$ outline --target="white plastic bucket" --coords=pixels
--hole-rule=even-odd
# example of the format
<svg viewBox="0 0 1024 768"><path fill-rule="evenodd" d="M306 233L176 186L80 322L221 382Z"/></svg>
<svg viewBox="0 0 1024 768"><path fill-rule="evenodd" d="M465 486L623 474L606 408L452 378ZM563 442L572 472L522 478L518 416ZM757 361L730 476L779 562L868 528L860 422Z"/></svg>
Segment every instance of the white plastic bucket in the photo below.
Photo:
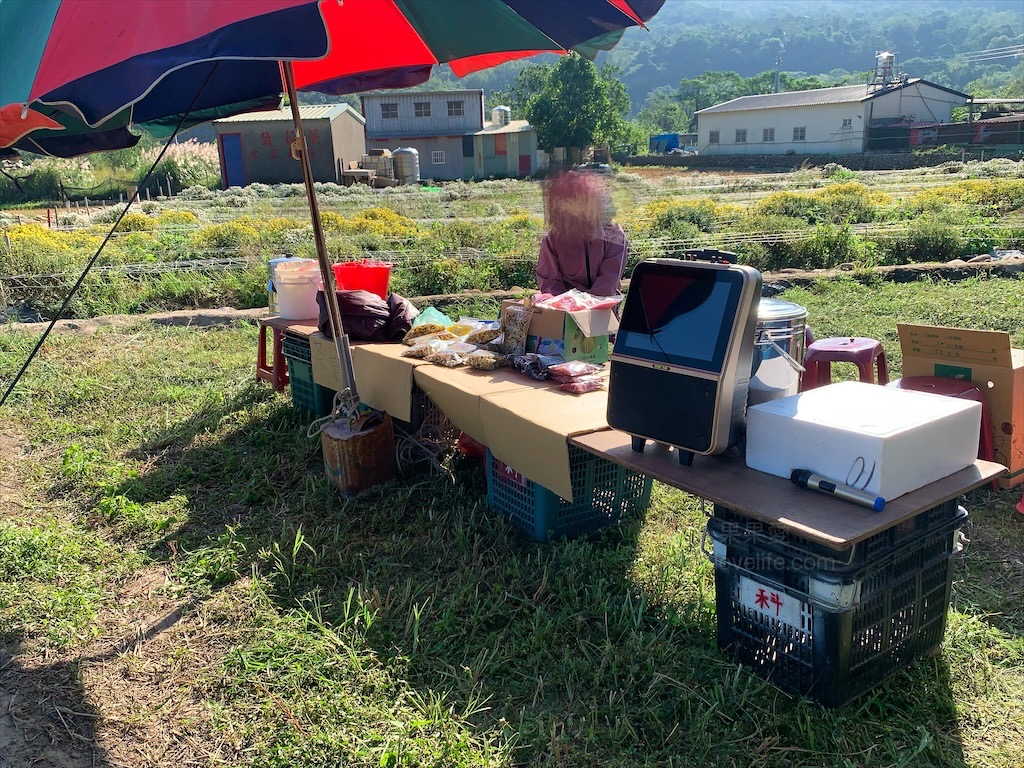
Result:
<svg viewBox="0 0 1024 768"><path fill-rule="evenodd" d="M268 263L268 281L267 285L268 297L268 310L272 315L278 313L276 289L274 285L275 269L277 264L290 261L301 261L313 263L312 260L291 256L281 256L270 259Z"/></svg>
<svg viewBox="0 0 1024 768"><path fill-rule="evenodd" d="M322 280L317 262L313 261L287 261L275 265L274 284L276 289L278 314L283 319L298 319L317 318L319 313L316 296L322 285Z"/></svg>

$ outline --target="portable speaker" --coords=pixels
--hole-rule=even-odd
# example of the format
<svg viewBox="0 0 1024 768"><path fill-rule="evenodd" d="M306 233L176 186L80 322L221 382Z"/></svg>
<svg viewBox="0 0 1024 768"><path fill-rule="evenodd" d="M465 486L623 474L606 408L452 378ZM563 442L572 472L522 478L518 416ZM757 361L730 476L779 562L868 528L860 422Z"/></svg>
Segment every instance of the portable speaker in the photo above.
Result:
<svg viewBox="0 0 1024 768"><path fill-rule="evenodd" d="M680 448L680 462L690 463L693 454L721 454L742 437L761 287L761 273L750 267L731 263L654 259L639 263L632 274L611 358L607 420L610 426L632 435L634 450L642 451L647 438Z"/></svg>

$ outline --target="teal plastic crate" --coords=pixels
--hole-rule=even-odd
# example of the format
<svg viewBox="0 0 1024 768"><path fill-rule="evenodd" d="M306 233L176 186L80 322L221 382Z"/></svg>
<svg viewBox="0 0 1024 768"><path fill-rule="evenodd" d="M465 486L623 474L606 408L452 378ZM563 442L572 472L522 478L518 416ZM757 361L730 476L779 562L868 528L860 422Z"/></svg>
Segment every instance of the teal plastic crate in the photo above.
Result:
<svg viewBox="0 0 1024 768"><path fill-rule="evenodd" d="M313 380L310 345L308 339L292 336L286 333L282 340L282 353L287 362L290 388L293 405L318 417L328 416L333 410L335 391L317 384Z"/></svg>
<svg viewBox="0 0 1024 768"><path fill-rule="evenodd" d="M623 518L644 513L649 508L652 484L651 478L632 471L575 447L569 447L570 479L573 495L572 503L509 468L488 450L486 456L488 503L491 508L504 516L516 527L535 540L543 542L564 537L569 538L591 533L617 523Z"/></svg>

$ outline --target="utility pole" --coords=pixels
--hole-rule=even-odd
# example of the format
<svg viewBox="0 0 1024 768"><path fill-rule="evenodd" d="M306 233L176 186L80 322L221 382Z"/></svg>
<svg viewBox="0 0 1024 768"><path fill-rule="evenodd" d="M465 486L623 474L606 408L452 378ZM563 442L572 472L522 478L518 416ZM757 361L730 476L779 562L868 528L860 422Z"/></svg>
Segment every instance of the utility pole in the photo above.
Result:
<svg viewBox="0 0 1024 768"><path fill-rule="evenodd" d="M776 59L776 68L774 84L774 93L779 93L780 91L781 72L782 54L780 49Z"/></svg>

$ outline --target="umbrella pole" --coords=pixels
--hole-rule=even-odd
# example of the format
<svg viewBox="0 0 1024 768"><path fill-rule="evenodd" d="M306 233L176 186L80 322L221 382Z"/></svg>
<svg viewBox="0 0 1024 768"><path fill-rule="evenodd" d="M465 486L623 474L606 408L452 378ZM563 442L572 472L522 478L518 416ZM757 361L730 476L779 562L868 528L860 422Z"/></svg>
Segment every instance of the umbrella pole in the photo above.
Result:
<svg viewBox="0 0 1024 768"><path fill-rule="evenodd" d="M292 155L300 162L311 216L318 263L320 268L330 323L340 367L342 385L348 394L353 411L358 399L348 337L344 332L335 289L334 275L329 262L311 167L308 156L298 106L292 65L290 61L284 61L281 66L293 119L296 137L292 144ZM348 417L354 417L354 413L350 412Z"/></svg>

